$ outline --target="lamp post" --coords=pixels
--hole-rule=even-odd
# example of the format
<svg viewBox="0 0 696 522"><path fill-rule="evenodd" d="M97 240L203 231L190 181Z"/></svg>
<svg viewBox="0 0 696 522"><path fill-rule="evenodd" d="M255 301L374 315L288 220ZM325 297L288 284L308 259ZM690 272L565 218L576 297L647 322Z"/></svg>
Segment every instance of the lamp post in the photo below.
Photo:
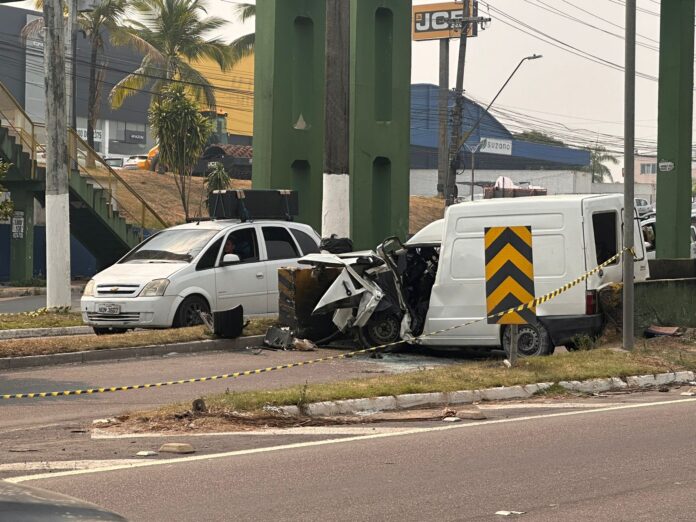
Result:
<svg viewBox="0 0 696 522"><path fill-rule="evenodd" d="M478 119L472 127L462 138L459 143L457 148L452 155L452 162L456 158L468 139L479 126L483 118L511 80L525 61L542 58L542 55L533 54L522 58L505 82L488 105L485 110L481 111ZM453 202L453 198L448 193L446 200L446 204L450 206ZM473 179L472 181L471 193L473 202Z"/></svg>

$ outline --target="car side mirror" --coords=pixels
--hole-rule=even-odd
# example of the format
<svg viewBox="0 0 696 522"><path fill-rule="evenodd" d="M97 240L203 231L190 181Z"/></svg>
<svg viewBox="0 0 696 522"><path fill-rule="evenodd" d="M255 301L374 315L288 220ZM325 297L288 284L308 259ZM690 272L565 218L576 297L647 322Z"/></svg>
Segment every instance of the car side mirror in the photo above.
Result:
<svg viewBox="0 0 696 522"><path fill-rule="evenodd" d="M223 265L235 264L240 262L240 259L238 255L234 254L225 254L223 257Z"/></svg>

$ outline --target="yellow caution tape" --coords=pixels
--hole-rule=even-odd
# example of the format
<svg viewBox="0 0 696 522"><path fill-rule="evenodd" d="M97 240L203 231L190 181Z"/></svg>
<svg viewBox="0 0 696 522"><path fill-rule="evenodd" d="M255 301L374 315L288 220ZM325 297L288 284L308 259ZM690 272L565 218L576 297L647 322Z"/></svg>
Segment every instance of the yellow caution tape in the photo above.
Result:
<svg viewBox="0 0 696 522"><path fill-rule="evenodd" d="M383 350L403 343L403 340L382 345L341 354L304 361L269 367L226 374L147 384L92 388L81 390L74 390L8 394L0 395L0 399L46 398L51 397L86 395L144 389L237 378L308 365L342 359L350 358L354 356ZM634 254L633 249L625 249L600 265L558 289L517 307L506 310L496 314L419 336L418 338L428 337L468 326L489 319L535 307L550 300L567 291L614 262L627 252Z"/></svg>

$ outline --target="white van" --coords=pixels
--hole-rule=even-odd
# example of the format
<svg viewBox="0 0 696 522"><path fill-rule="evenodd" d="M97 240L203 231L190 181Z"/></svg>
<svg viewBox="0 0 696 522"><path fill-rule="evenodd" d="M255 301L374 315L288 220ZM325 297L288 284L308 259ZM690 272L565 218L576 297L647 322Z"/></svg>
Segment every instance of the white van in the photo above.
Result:
<svg viewBox="0 0 696 522"><path fill-rule="evenodd" d="M96 275L86 286L81 302L83 322L93 327L97 334L120 332L133 328L164 328L174 326L187 326L201 323L200 312L223 311L241 304L248 315L276 314L278 310L278 268L282 266L296 266L299 257L319 250L320 238L310 226L294 222L262 220L244 223L237 220L216 220L180 225L161 231L144 241L115 264Z"/></svg>
<svg viewBox="0 0 696 522"><path fill-rule="evenodd" d="M396 241L386 242L378 248L377 257L359 253L336 256L313 255L302 259L301 263L343 265L356 289L339 278L322 299L316 311L327 312L332 310L331 303L337 303L334 321L340 328L356 327L363 344L373 345L402 340L430 346L479 346L498 347L506 343L506 327L490 325L484 320L462 328L453 328L486 316L484 228L498 226L532 226L535 295L540 296L559 288L611 258L622 250L623 197L619 195L567 195L488 200L454 205L448 208L444 218L427 226L404 245ZM624 257L573 288L537 308L538 323L520 327L519 352L523 355L540 355L552 353L555 345L571 346L577 335L598 335L602 325L597 292L604 285L622 281L622 269ZM635 280L643 280L648 278L648 264L643 247L641 230L636 217L635 232L636 255ZM347 294L352 296L353 315L347 314L341 303L346 303ZM385 283L384 272L391 272L394 283ZM374 282L382 291L375 293ZM427 333L448 330L431 336Z"/></svg>

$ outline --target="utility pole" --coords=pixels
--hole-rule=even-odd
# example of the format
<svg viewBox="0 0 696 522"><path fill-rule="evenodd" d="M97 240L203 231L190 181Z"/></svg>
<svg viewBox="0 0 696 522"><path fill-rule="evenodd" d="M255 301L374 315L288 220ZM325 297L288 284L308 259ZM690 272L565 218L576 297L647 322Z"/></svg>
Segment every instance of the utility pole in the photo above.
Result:
<svg viewBox="0 0 696 522"><path fill-rule="evenodd" d="M345 0L326 0L326 53L325 70L326 78L325 101L325 141L322 213L322 237L328 237L334 234L340 237L350 237L349 130L349 86L350 64L349 32L350 26L350 2Z"/></svg>
<svg viewBox="0 0 696 522"><path fill-rule="evenodd" d="M471 16L470 9L470 2L464 1L463 14L461 30L457 72L455 90L455 104L452 117L452 128L449 152L448 156L449 164L449 169L446 177L445 190L445 202L447 206L453 204L456 197L456 177L457 171L460 165L459 157L459 144L461 133L464 101L463 90L464 71L465 65L469 24L468 20Z"/></svg>
<svg viewBox="0 0 696 522"><path fill-rule="evenodd" d="M439 137L438 160L438 171L437 190L438 196L444 198L447 179L447 174L449 166L448 157L448 145L447 141L448 131L449 95L449 38L440 39L439 92Z"/></svg>
<svg viewBox="0 0 696 522"><path fill-rule="evenodd" d="M626 0L625 69L624 145L624 248L634 248L634 149L635 127L635 71L636 49L636 0ZM624 253L623 261L623 349L630 350L634 349L634 261L632 253Z"/></svg>
<svg viewBox="0 0 696 522"><path fill-rule="evenodd" d="M65 31L63 19L63 0L44 0L43 9L46 33L44 53L46 114L46 188L45 193L46 207L46 256L47 278L47 308L71 306L70 270L70 238L69 215L68 172L69 159L66 139L67 135L65 65Z"/></svg>

